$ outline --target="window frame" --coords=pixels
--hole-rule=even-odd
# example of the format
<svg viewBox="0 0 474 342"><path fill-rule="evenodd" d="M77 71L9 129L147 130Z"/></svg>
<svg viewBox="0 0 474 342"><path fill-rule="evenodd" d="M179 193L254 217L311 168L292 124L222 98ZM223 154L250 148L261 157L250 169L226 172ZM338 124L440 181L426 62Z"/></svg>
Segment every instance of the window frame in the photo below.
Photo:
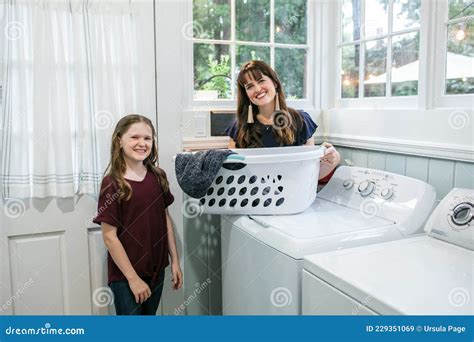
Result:
<svg viewBox="0 0 474 342"><path fill-rule="evenodd" d="M237 101L234 87L236 76L235 72L236 62L236 45L257 46L270 47L270 60L270 64L274 69L275 57L275 48L293 48L306 49L306 60L307 64L306 73L306 98L300 99L288 99L287 104L293 108L311 110L318 106L315 104L317 91L315 85L318 78L315 74L316 72L316 66L320 64L320 58L315 54L316 40L315 23L317 2L314 0L307 0L307 37L306 44L284 44L275 42L275 31L274 27L275 17L275 0L270 0L270 40L268 43L264 42L253 42L241 41L236 39L236 19L235 0L231 0L231 36L229 40L186 38L184 49L184 55L187 56L185 72L186 77L186 101L192 108L201 109L215 108L230 109L235 109ZM194 99L194 43L213 44L221 44L229 46L231 65L231 93L233 98L229 99L208 100ZM193 19L193 2L190 0L190 4L187 8L187 25L192 25Z"/></svg>
<svg viewBox="0 0 474 342"><path fill-rule="evenodd" d="M474 20L474 15L457 18L450 21L448 20L449 10L448 0L443 0L441 1L436 1L436 24L435 33L437 44L434 44L433 55L435 56L434 65L440 66L437 69L433 68L433 81L434 85L433 98L433 106L439 108L448 108L455 107L472 108L474 101L474 94L445 94L447 58L447 46L448 38L447 36L448 24L455 22L462 18L466 18L468 20ZM436 70L441 70L444 72L436 72Z"/></svg>
<svg viewBox="0 0 474 342"><path fill-rule="evenodd" d="M413 108L417 107L420 94L423 90L424 85L421 79L421 62L419 67L418 88L418 95L402 96L391 96L391 78L392 46L392 37L400 35L415 32L419 32L420 38L418 55L420 61L422 57L422 48L425 38L422 33L424 10L424 1L422 0L420 9L421 13L420 24L418 28L412 28L399 31L393 32L392 28L393 18L393 1L389 0L388 14L388 24L387 33L376 37L363 38L363 32L360 33L361 37L358 41L342 42L342 8L343 0L338 0L337 5L336 32L337 36L336 57L336 68L338 77L335 81L335 107L340 108L367 108L373 107L374 109L381 108ZM386 89L386 94L390 94L389 96L369 97L362 96L364 87L365 49L365 43L377 40L379 39L387 39L387 49L386 70L387 80L385 85ZM356 45L360 45L359 52L359 97L355 98L342 98L341 89L341 79L340 75L342 66L342 47L347 46ZM361 0L361 8L360 19L362 28L365 18L365 0Z"/></svg>
<svg viewBox="0 0 474 342"><path fill-rule="evenodd" d="M358 98L348 99L341 98L341 83L340 76L335 80L332 97L327 101L333 105L328 107L344 109L358 109L362 108L375 109L405 109L426 110L438 108L464 108L471 109L474 101L474 94L459 94L445 95L445 77L446 69L448 0L439 0L435 1L421 0L421 6L419 60L418 96ZM336 74L340 75L341 68L341 38L342 0L334 2L335 22L328 29L334 29L337 41L334 51L335 60L333 68Z"/></svg>

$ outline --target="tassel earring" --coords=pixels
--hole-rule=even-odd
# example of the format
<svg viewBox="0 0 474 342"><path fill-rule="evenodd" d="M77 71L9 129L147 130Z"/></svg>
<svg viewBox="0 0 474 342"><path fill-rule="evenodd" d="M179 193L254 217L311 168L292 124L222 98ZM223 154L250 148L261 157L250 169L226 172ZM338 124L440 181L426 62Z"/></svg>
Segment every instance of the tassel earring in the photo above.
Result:
<svg viewBox="0 0 474 342"><path fill-rule="evenodd" d="M252 104L250 103L248 108L248 112L247 123L254 123L253 112Z"/></svg>
<svg viewBox="0 0 474 342"><path fill-rule="evenodd" d="M276 101L275 106L275 111L280 111L280 106L278 92L276 92L275 101Z"/></svg>

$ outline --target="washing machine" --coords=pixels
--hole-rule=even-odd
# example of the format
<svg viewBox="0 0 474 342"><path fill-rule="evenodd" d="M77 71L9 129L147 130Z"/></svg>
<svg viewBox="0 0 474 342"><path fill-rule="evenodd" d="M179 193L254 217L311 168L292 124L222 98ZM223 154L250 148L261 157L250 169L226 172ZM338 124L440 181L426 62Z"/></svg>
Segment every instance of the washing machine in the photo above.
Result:
<svg viewBox="0 0 474 342"><path fill-rule="evenodd" d="M352 315L356 314L389 315L474 315L473 296L474 243L473 230L473 216L474 190L462 189L453 189L440 203L430 217L425 227L426 234L405 239L351 249L308 256L305 260L303 274L303 314L322 315Z"/></svg>
<svg viewBox="0 0 474 342"><path fill-rule="evenodd" d="M387 172L364 168L342 166L337 169L329 183L321 190L312 206L304 212L292 215L246 216L222 216L221 235L222 257L222 275L223 315L297 315L302 313L301 296L301 275L304 257L311 254L405 238L414 234L421 233L424 225L435 204L436 195L433 187L426 183L415 179Z"/></svg>

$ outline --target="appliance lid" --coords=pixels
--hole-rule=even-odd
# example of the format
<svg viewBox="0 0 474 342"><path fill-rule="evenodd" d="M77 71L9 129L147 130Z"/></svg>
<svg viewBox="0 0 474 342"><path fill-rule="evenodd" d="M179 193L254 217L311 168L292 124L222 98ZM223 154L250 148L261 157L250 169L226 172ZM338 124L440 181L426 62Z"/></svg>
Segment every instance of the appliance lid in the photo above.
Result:
<svg viewBox="0 0 474 342"><path fill-rule="evenodd" d="M307 256L304 261L304 269L330 284L346 294L362 303L380 314L439 315L474 315L474 307L471 299L473 295L472 262L474 253L467 249L427 236L418 236L410 238L362 247Z"/></svg>
<svg viewBox="0 0 474 342"><path fill-rule="evenodd" d="M256 222L266 228L272 228L292 238L299 239L311 239L355 231L383 226L393 225L394 222L386 219L366 214L360 211L324 200L320 199L316 199L314 203L305 211L299 214L287 215L275 215L271 216L251 215L249 217Z"/></svg>
<svg viewBox="0 0 474 342"><path fill-rule="evenodd" d="M385 241L404 237L400 231L400 226L391 221L377 217L369 217L356 210L317 198L312 206L303 213L292 215L268 216L243 216L232 222L233 227L240 230L264 244L294 259L303 259L306 255Z"/></svg>

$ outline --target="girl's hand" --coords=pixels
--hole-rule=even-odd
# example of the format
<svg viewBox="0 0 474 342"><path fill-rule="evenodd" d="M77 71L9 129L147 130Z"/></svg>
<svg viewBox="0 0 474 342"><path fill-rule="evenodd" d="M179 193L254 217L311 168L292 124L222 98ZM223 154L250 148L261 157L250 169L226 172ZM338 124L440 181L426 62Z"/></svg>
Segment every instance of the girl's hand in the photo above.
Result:
<svg viewBox="0 0 474 342"><path fill-rule="evenodd" d="M183 281L183 277L182 272L180 268L179 262L172 262L171 266L172 276L172 284L173 282L172 288L175 290L177 290L182 287Z"/></svg>
<svg viewBox="0 0 474 342"><path fill-rule="evenodd" d="M340 155L333 145L327 142L323 142L322 146L323 146L327 148L324 155L321 160L322 163L332 166L335 166L339 164L340 160Z"/></svg>
<svg viewBox="0 0 474 342"><path fill-rule="evenodd" d="M129 286L135 297L135 300L137 304L141 304L148 299L151 295L151 291L149 287L146 282L144 282L141 278L137 276L137 277L131 280L129 280Z"/></svg>

